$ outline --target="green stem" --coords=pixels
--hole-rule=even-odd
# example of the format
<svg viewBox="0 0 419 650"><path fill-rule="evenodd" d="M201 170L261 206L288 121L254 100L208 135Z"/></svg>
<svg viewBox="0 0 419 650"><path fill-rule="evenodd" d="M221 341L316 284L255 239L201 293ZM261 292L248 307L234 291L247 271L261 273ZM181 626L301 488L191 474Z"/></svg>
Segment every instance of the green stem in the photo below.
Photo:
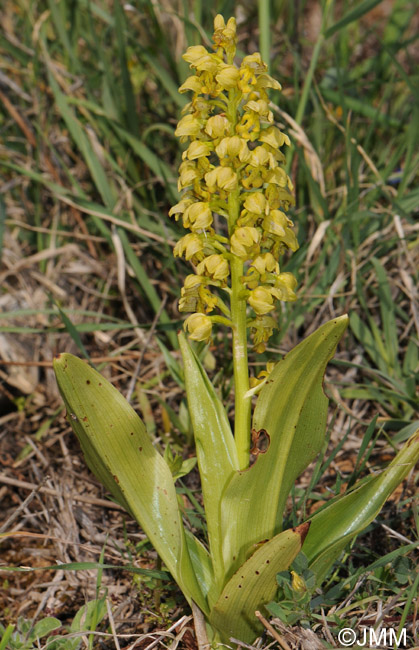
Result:
<svg viewBox="0 0 419 650"><path fill-rule="evenodd" d="M259 47L262 58L262 60L266 62L268 66L268 72L270 72L271 42L271 19L270 0L258 0L258 11L259 33L259 41L260 47Z"/></svg>
<svg viewBox="0 0 419 650"><path fill-rule="evenodd" d="M235 398L235 420L234 433L239 465L240 469L248 468L250 455L250 429L251 397L244 397L249 389L249 380L247 346L246 305L246 299L240 296L243 292L243 285L241 281L244 272L242 260L236 256L232 256L230 263L231 275L231 299L230 303L233 338L233 355ZM239 189L229 195L228 203L229 211L229 233L231 237L240 209L239 194Z"/></svg>

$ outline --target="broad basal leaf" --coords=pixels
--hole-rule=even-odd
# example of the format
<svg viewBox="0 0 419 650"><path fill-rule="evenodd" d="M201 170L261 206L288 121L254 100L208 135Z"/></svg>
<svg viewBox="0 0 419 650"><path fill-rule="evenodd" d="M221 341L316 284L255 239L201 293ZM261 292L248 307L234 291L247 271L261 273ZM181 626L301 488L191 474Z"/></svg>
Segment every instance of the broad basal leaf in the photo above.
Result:
<svg viewBox="0 0 419 650"><path fill-rule="evenodd" d="M153 445L140 418L120 393L96 371L79 359L69 354L61 354L54 361L54 368L59 388L66 406L68 419L79 440L89 466L112 494L138 521L188 599L193 599L203 611L207 611L207 603L197 582L189 554L171 472L163 458Z"/></svg>
<svg viewBox="0 0 419 650"><path fill-rule="evenodd" d="M249 469L236 473L227 486L221 500L224 562L228 572L235 571L247 556L250 547L262 539L269 539L281 530L284 506L293 483L297 477L317 455L324 441L328 401L323 392L322 383L326 365L334 353L336 346L347 326L347 317L343 316L324 325L292 350L277 364L260 393L254 412L253 425L255 431L264 430L269 443L266 453L260 453L254 465Z"/></svg>
<svg viewBox="0 0 419 650"><path fill-rule="evenodd" d="M329 569L351 539L369 525L379 513L384 503L399 484L408 474L419 460L419 429L408 441L386 469L380 472L352 491L336 499L312 518L310 530L304 545L304 552L309 560L310 567L316 574L319 585Z"/></svg>
<svg viewBox="0 0 419 650"><path fill-rule="evenodd" d="M250 644L261 631L259 622L255 615L255 611L260 609L274 598L277 589L276 574L288 568L300 550L309 526L307 522L295 528L284 531L272 539L261 544L244 564L237 571L231 578L224 588L209 617L210 622L218 630L225 643L231 637Z"/></svg>
<svg viewBox="0 0 419 650"><path fill-rule="evenodd" d="M179 340L184 366L184 374L189 410L195 438L197 456L203 493L211 556L213 560L214 571L221 588L224 583L225 572L222 554L222 534L220 522L220 506L221 496L226 484L238 468L237 454L231 429L224 407L221 402L198 359L192 349L183 333L179 333Z"/></svg>

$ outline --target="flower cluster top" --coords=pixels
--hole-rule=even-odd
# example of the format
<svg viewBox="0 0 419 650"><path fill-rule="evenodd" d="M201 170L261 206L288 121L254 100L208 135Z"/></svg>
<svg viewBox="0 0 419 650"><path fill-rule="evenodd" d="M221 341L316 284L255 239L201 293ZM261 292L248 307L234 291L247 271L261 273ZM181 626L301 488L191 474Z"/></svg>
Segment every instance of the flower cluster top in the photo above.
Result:
<svg viewBox="0 0 419 650"><path fill-rule="evenodd" d="M179 171L179 189L182 193L181 201L170 210L169 215L182 220L184 227L190 231L175 245L174 254L183 257L194 265L195 273L186 277L179 304L180 311L193 312L184 323L193 340L209 340L214 322L230 319L232 294L230 277L233 267L240 270L241 291L238 297L250 306L248 323L256 350L263 351L275 325L272 315L277 300L288 301L295 300L296 280L292 274L280 272L278 259L285 249L296 250L298 246L291 222L285 213L293 202L292 184L283 167L285 159L280 147L289 144L289 138L274 125L273 114L269 107L267 90L271 88L281 90L281 85L269 75L259 53L244 57L239 67L234 61L236 50L236 22L231 17L226 24L222 16L217 14L214 23L214 53L201 46L189 47L183 57L194 72L180 88L180 92L193 91L192 101L187 105L175 132L182 142L188 142ZM227 301L220 297L224 294L212 287L224 288ZM223 318L216 316L221 311Z"/></svg>

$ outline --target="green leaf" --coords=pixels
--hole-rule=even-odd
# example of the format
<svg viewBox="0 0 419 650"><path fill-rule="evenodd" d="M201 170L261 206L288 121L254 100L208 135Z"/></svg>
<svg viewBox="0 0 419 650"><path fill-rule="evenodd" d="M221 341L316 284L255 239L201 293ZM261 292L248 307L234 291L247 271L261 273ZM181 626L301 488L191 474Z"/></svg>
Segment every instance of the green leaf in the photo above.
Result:
<svg viewBox="0 0 419 650"><path fill-rule="evenodd" d="M67 410L67 417L78 438L90 468L113 495L138 521L184 593L187 599L193 599L203 611L207 610L206 602L196 580L189 555L172 475L165 461L153 445L140 418L120 393L98 373L78 358L66 353L58 356L54 361L54 368L59 388Z"/></svg>
<svg viewBox="0 0 419 650"><path fill-rule="evenodd" d="M325 324L291 351L277 364L261 391L254 411L253 426L256 431L264 429L269 437L269 446L266 453L259 454L254 465L249 469L235 474L223 493L221 505L224 561L228 571L234 571L244 560L249 547L263 539L270 539L281 530L283 513L287 497L294 481L320 451L325 435L328 400L323 392L322 383L326 365L334 353L336 346L347 326L347 316L343 316Z"/></svg>
<svg viewBox="0 0 419 650"><path fill-rule="evenodd" d="M61 621L56 618L52 617L47 617L42 619L35 624L32 636L35 640L43 637L55 630L61 627L62 625Z"/></svg>
<svg viewBox="0 0 419 650"><path fill-rule="evenodd" d="M223 564L222 551L223 538L220 519L220 502L225 486L238 468L238 462L236 449L230 425L223 405L200 362L182 331L179 335L179 342L184 364L184 375L190 415L194 432L199 469L201 478L211 555L213 559L214 569L221 589L224 584L225 569Z"/></svg>
<svg viewBox="0 0 419 650"><path fill-rule="evenodd" d="M309 560L310 567L316 574L319 585L329 569L345 547L351 540L371 523L378 514L386 500L419 460L419 430L411 437L386 469L377 475L370 478L352 491L334 500L313 517L308 535L304 545L304 552Z"/></svg>
<svg viewBox="0 0 419 650"><path fill-rule="evenodd" d="M273 599L277 590L276 573L288 569L300 550L309 526L306 522L296 528L283 531L272 539L260 545L246 562L242 565L225 586L209 617L211 624L218 629L223 639L227 642L232 637L250 644L261 631L259 622L255 616L255 612Z"/></svg>

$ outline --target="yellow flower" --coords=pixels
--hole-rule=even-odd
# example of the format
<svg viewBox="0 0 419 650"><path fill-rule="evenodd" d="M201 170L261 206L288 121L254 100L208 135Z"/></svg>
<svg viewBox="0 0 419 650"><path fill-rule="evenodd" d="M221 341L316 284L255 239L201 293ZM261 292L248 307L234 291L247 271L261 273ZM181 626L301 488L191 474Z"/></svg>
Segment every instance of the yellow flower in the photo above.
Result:
<svg viewBox="0 0 419 650"><path fill-rule="evenodd" d="M198 76L192 75L186 79L184 83L179 87L179 92L182 93L187 92L189 89L195 93L200 93L202 88L202 82Z"/></svg>
<svg viewBox="0 0 419 650"><path fill-rule="evenodd" d="M216 75L216 80L222 88L228 90L237 87L237 83L239 78L239 72L237 68L233 65L222 65Z"/></svg>
<svg viewBox="0 0 419 650"><path fill-rule="evenodd" d="M229 167L217 167L206 174L205 175L205 179L209 192L216 192L218 188L227 191L225 192L230 192L236 188L237 184L237 174Z"/></svg>
<svg viewBox="0 0 419 650"><path fill-rule="evenodd" d="M231 252L241 258L246 260L253 257L258 254L259 250L260 232L255 228L245 226L247 227L242 227L236 228L231 238Z"/></svg>
<svg viewBox="0 0 419 650"><path fill-rule="evenodd" d="M200 133L202 126L201 122L195 117L189 114L183 117L179 122L175 132L175 135L179 137L185 136L194 137Z"/></svg>
<svg viewBox="0 0 419 650"><path fill-rule="evenodd" d="M200 178L199 170L196 164L192 161L185 161L180 164L179 171L178 189L180 190L190 186L194 183L194 181Z"/></svg>
<svg viewBox="0 0 419 650"><path fill-rule="evenodd" d="M192 46L188 47L186 53L183 54L182 57L184 60L193 65L202 58L209 54L205 47L201 45Z"/></svg>
<svg viewBox="0 0 419 650"><path fill-rule="evenodd" d="M248 302L254 310L257 315L262 315L266 314L274 309L274 303L272 294L270 290L263 286L259 286L250 292L250 297L248 298Z"/></svg>
<svg viewBox="0 0 419 650"><path fill-rule="evenodd" d="M285 236L288 225L288 220L285 214L278 210L272 210L264 219L263 224L263 228L265 232L269 233L281 238Z"/></svg>
<svg viewBox="0 0 419 650"><path fill-rule="evenodd" d="M265 351L267 342L272 335L273 331L277 326L276 322L272 316L266 314L264 315L259 315L250 322L251 333L254 346L253 348L255 352L262 353ZM270 372L269 367L269 362L266 369Z"/></svg>
<svg viewBox="0 0 419 650"><path fill-rule="evenodd" d="M225 116L219 115L214 115L207 120L205 128L205 132L213 139L221 138L228 134L230 130L231 126L229 120Z"/></svg>
<svg viewBox="0 0 419 650"><path fill-rule="evenodd" d="M212 211L211 211L207 202L196 202L187 207L183 215L183 224L185 228L189 228L193 231L198 231L207 230L211 225L213 221Z"/></svg>
<svg viewBox="0 0 419 650"><path fill-rule="evenodd" d="M212 143L198 140L194 140L196 141L192 141L187 150L184 152L183 157L190 160L194 160L202 157L209 156L213 148Z"/></svg>
<svg viewBox="0 0 419 650"><path fill-rule="evenodd" d="M227 261L222 255L214 254L207 257L198 265L197 270L198 274L207 276L214 280L218 280L222 281L227 279L229 275L229 266Z"/></svg>
<svg viewBox="0 0 419 650"><path fill-rule="evenodd" d="M243 205L248 211L256 214L261 215L265 213L266 205L266 200L264 192L252 192L247 195Z"/></svg>
<svg viewBox="0 0 419 650"><path fill-rule="evenodd" d="M257 257L253 260L252 265L258 272L262 276L267 272L272 272L279 273L279 265L277 261L274 256L270 253L265 253Z"/></svg>
<svg viewBox="0 0 419 650"><path fill-rule="evenodd" d="M295 293L295 289L297 285L297 281L293 274L289 272L283 272L278 275L275 282L275 286L271 288L271 292L278 300L285 301L295 301L297 298Z"/></svg>
<svg viewBox="0 0 419 650"><path fill-rule="evenodd" d="M174 248L174 256L179 257L184 256L186 260L189 260L196 264L204 258L203 245L202 239L196 234L191 233L184 236L177 242Z"/></svg>
<svg viewBox="0 0 419 650"><path fill-rule="evenodd" d="M212 323L210 317L200 313L194 313L189 316L185 321L184 326L185 330L188 330L191 339L197 341L207 341L210 339L212 331Z"/></svg>
<svg viewBox="0 0 419 650"><path fill-rule="evenodd" d="M175 216L175 220L177 221L180 215L184 213L188 206L189 207L193 202L193 200L189 198L184 198L178 203L170 209L169 214L169 216Z"/></svg>
<svg viewBox="0 0 419 650"><path fill-rule="evenodd" d="M261 131L259 136L259 140L275 149L278 149L285 144L288 146L290 145L290 141L288 136L280 131L277 127L271 126Z"/></svg>

